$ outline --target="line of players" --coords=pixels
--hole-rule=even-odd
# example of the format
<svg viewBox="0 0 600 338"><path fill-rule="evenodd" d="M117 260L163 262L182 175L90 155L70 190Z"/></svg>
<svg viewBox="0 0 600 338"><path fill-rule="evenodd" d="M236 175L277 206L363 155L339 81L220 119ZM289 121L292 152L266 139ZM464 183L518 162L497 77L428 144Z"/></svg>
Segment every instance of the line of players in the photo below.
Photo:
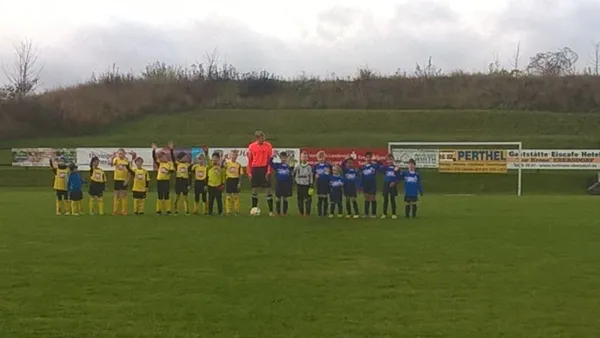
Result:
<svg viewBox="0 0 600 338"><path fill-rule="evenodd" d="M414 159L409 160L407 170L400 170L391 154L382 160L373 157L372 153L365 153L366 164L359 166L355 158L350 157L338 164L331 165L327 160L325 152L321 151L317 155L317 163L312 166L308 164L308 154L302 152L299 163L290 166L286 152L278 153L279 162L273 156L269 162L275 174L275 185L276 207L269 203L269 215L288 215L288 199L292 196L293 186L296 185L298 213L304 216L312 215L313 195L317 197L317 212L318 216L343 217L343 200L346 205L346 218L360 218L360 213L357 198L360 191L364 196L363 217L377 218L377 173L383 173L383 213L380 218L387 218L391 208L391 218L396 219L398 184L403 180L404 187L405 217L416 217L418 198L424 193ZM166 152L153 144L153 158L157 167L156 187L157 195L156 214L163 215L178 214L181 208L185 214L190 214L188 195L192 187L194 192L193 213L212 215L216 206L216 214L240 214L239 198L241 178L243 174L242 166L237 161L238 153L234 151L229 155L223 156L219 153L212 153L209 163L204 156L199 156L193 165L190 155L184 152L174 154L174 143L169 143ZM128 215L127 193L131 181L134 204L134 214L143 215L150 179L149 172L143 168L143 158L136 158L132 166L121 148L112 162L114 169L114 190L113 215ZM54 188L57 196L56 215L67 214L79 215L83 213L83 186L85 182L74 164L66 165L64 158L55 163L51 159L50 164L54 173ZM100 159L93 157L90 164L89 193L89 214L105 214L103 197L106 183L106 173L99 167ZM171 178L175 175L175 202L171 201ZM225 195L225 210L223 210L223 191Z"/></svg>

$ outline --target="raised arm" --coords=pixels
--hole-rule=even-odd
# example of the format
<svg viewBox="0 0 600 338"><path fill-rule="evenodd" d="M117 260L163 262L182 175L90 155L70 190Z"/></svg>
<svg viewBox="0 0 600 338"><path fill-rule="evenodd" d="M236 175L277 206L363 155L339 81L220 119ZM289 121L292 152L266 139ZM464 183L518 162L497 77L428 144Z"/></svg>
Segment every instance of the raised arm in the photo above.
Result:
<svg viewBox="0 0 600 338"><path fill-rule="evenodd" d="M156 156L156 149L157 147L155 143L153 143L152 146L152 155L153 161L154 163L159 164L159 162Z"/></svg>
<svg viewBox="0 0 600 338"><path fill-rule="evenodd" d="M50 157L49 163L52 170L55 175L57 171L57 170L52 159Z"/></svg>

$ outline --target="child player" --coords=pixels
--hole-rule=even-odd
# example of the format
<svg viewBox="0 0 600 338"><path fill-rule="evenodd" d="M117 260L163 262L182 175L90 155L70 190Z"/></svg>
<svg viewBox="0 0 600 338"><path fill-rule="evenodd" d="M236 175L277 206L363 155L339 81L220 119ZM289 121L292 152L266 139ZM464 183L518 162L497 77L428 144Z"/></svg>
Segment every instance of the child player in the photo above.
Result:
<svg viewBox="0 0 600 338"><path fill-rule="evenodd" d="M239 195L241 187L241 177L243 168L239 162L237 162L239 152L236 150L232 150L230 158L222 165L224 166L226 179L225 184L225 190L226 194L225 205L226 214L229 215L233 212L234 215L238 215L240 211L240 200Z"/></svg>
<svg viewBox="0 0 600 338"><path fill-rule="evenodd" d="M145 201L147 196L147 192L149 187L150 177L148 172L143 166L143 158L139 157L134 160L135 168L129 170L133 178L132 190L134 205L134 215L143 215L145 208Z"/></svg>
<svg viewBox="0 0 600 338"><path fill-rule="evenodd" d="M82 204L83 196L82 186L84 182L80 174L77 169L77 165L75 163L71 163L69 166L70 173L68 179L68 185L69 199L71 202L71 215L77 216L83 213L83 208Z"/></svg>
<svg viewBox="0 0 600 338"><path fill-rule="evenodd" d="M330 164L326 162L326 156L325 152L321 150L317 154L317 162L314 166L313 171L317 188L318 204L317 203L318 213L319 216L328 216L328 200L330 189L331 168Z"/></svg>
<svg viewBox="0 0 600 338"><path fill-rule="evenodd" d="M194 204L194 214L197 215L199 214L200 199L202 201L203 213L204 215L208 214L207 201L207 177L208 167L206 164L206 159L205 154L200 154L197 158L198 163L197 163L192 166L192 170L194 178L194 193L195 197Z"/></svg>
<svg viewBox="0 0 600 338"><path fill-rule="evenodd" d="M357 191L360 186L360 177L359 173L356 169L355 164L355 160L352 156L342 161L341 167L343 172L344 186L344 193L346 204L347 218L353 217L354 218L359 218L359 208L357 198Z"/></svg>
<svg viewBox="0 0 600 338"><path fill-rule="evenodd" d="M376 175L379 170L379 164L373 161L373 154L370 152L365 153L366 163L360 168L361 182L361 188L362 188L365 200L364 203L364 217L368 217L375 218L377 215L377 197L376 199L377 186Z"/></svg>
<svg viewBox="0 0 600 338"><path fill-rule="evenodd" d="M332 169L332 174L329 179L330 189L330 197L331 201L329 218L333 218L335 216L335 212L336 206L338 211L337 216L339 218L343 217L342 201L343 197L344 177L343 179L341 167L335 165Z"/></svg>
<svg viewBox="0 0 600 338"><path fill-rule="evenodd" d="M280 163L274 163L274 156L270 158L270 165L275 172L276 184L275 192L276 200L276 212L278 216L282 215L287 216L288 212L288 198L292 196L293 179L292 174L293 170L288 163L288 156L286 152L279 153Z"/></svg>
<svg viewBox="0 0 600 338"><path fill-rule="evenodd" d="M69 172L69 170L65 163L65 158L60 156L56 165L51 158L50 160L50 166L54 174L54 182L53 187L56 193L56 215L61 215L63 212L66 216L70 214L69 210L70 208L68 200L68 187L67 183Z"/></svg>
<svg viewBox="0 0 600 338"><path fill-rule="evenodd" d="M106 180L106 176L104 170L98 167L100 162L98 157L94 156L91 160L90 165L90 184L89 188L88 193L90 197L89 204L89 211L90 215L98 214L103 216L104 212L104 208L103 193L105 190ZM95 212L95 206L97 207Z"/></svg>
<svg viewBox="0 0 600 338"><path fill-rule="evenodd" d="M423 191L421 183L421 179L420 175L416 170L416 164L415 160L411 158L408 162L408 170L402 172L400 176L404 181L404 189L405 213L405 217L409 218L412 212L412 217L415 218L417 214L417 209L418 195L423 196Z"/></svg>
<svg viewBox="0 0 600 338"><path fill-rule="evenodd" d="M163 151L156 152L157 147L156 144L152 144L152 153L153 159L157 166L157 195L158 195L156 207L156 211L157 215L161 215L164 211L167 215L171 215L170 188L170 183L171 175L175 170L173 163L170 160L170 156Z"/></svg>
<svg viewBox="0 0 600 338"><path fill-rule="evenodd" d="M112 160L112 164L114 167L114 188L113 211L113 215L127 215L127 188L130 164L126 156L125 150L121 148L117 152L117 157Z"/></svg>
<svg viewBox="0 0 600 338"><path fill-rule="evenodd" d="M191 186L192 177L191 175L192 167L190 162L191 160L190 156L184 151L179 152L176 157L174 153L174 144L169 142L170 154L172 161L175 165L176 176L175 185L175 198L174 211L175 215L179 214L180 201L182 201L184 211L186 215L189 215L188 193Z"/></svg>
<svg viewBox="0 0 600 338"><path fill-rule="evenodd" d="M212 162L207 174L208 198L208 214L211 215L213 214L214 203L217 202L217 210L219 215L223 215L223 207L222 192L224 188L225 176L225 170L222 168L220 155L218 152L214 152L211 157Z"/></svg>
<svg viewBox="0 0 600 338"><path fill-rule="evenodd" d="M397 184L399 179L399 168L395 164L392 154L387 154L385 161L380 167L380 171L384 173L383 192L384 201L383 204L383 215L380 217L383 219L387 218L388 206L391 205L392 217L391 215L392 220L397 218L396 212L397 206L396 202L396 198L398 194L397 188Z"/></svg>
<svg viewBox="0 0 600 338"><path fill-rule="evenodd" d="M304 151L300 156L300 162L294 166L293 176L297 189L297 201L299 214L302 216L309 216L311 212L312 200L312 186L314 183L314 178L311 166L308 163L309 155Z"/></svg>

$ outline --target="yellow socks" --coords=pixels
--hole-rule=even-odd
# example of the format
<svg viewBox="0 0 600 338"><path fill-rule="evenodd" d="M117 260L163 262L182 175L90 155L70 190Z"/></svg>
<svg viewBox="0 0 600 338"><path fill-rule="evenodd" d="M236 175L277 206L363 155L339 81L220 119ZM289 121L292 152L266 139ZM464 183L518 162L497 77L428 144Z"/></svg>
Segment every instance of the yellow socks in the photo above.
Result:
<svg viewBox="0 0 600 338"><path fill-rule="evenodd" d="M161 200L157 200L156 203L156 211L157 213L161 213L162 211L162 203L163 201Z"/></svg>
<svg viewBox="0 0 600 338"><path fill-rule="evenodd" d="M165 203L165 209L167 213L170 213L171 211L171 200L170 198L164 201Z"/></svg>
<svg viewBox="0 0 600 338"><path fill-rule="evenodd" d="M69 214L70 212L70 207L69 202L71 202L67 200L63 200L62 203L62 209L65 214Z"/></svg>
<svg viewBox="0 0 600 338"><path fill-rule="evenodd" d="M184 212L187 214L189 214L189 207L187 198L184 196L183 202Z"/></svg>
<svg viewBox="0 0 600 338"><path fill-rule="evenodd" d="M71 212L73 215L78 214L78 209L77 202L75 201L71 201Z"/></svg>
<svg viewBox="0 0 600 338"><path fill-rule="evenodd" d="M208 214L208 203L204 202L203 203L203 214L206 214L204 215Z"/></svg>
<svg viewBox="0 0 600 338"><path fill-rule="evenodd" d="M57 215L61 215L61 204L62 202L58 200L56 200L56 213Z"/></svg>
<svg viewBox="0 0 600 338"><path fill-rule="evenodd" d="M235 213L239 213L240 211L240 200L239 195L234 195L233 198L234 207L234 211Z"/></svg>
<svg viewBox="0 0 600 338"><path fill-rule="evenodd" d="M199 212L199 202L194 202L194 208L193 210L194 214L198 214Z"/></svg>
<svg viewBox="0 0 600 338"><path fill-rule="evenodd" d="M122 197L121 200L121 213L124 215L126 215L128 211L128 201L127 197Z"/></svg>
<svg viewBox="0 0 600 338"><path fill-rule="evenodd" d="M225 210L226 214L230 214L231 212L231 203L232 197L229 195L226 196L225 205Z"/></svg>
<svg viewBox="0 0 600 338"><path fill-rule="evenodd" d="M96 200L97 202L98 211L99 215L104 215L104 199L101 197Z"/></svg>
<svg viewBox="0 0 600 338"><path fill-rule="evenodd" d="M145 199L141 199L139 200L138 213L143 214L145 209Z"/></svg>
<svg viewBox="0 0 600 338"><path fill-rule="evenodd" d="M134 197L133 202L133 210L134 214L138 214L139 212L139 199L135 199Z"/></svg>
<svg viewBox="0 0 600 338"><path fill-rule="evenodd" d="M113 199L113 214L117 214L119 211L119 206L120 198L116 196L114 196Z"/></svg>
<svg viewBox="0 0 600 338"><path fill-rule="evenodd" d="M88 206L89 214L94 214L94 199L92 198L90 198L88 202Z"/></svg>

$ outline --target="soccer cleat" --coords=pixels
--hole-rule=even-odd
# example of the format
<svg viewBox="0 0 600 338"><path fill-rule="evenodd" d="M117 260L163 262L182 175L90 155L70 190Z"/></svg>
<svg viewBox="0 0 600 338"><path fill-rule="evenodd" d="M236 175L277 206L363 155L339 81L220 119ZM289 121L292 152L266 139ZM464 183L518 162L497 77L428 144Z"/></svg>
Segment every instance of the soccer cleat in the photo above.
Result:
<svg viewBox="0 0 600 338"><path fill-rule="evenodd" d="M331 214L327 217L332 218L334 218L334 216L335 215Z"/></svg>
<svg viewBox="0 0 600 338"><path fill-rule="evenodd" d="M378 217L375 215L371 215L370 218L375 219Z"/></svg>
<svg viewBox="0 0 600 338"><path fill-rule="evenodd" d="M341 218L345 217L341 214L337 215L337 218Z"/></svg>
<svg viewBox="0 0 600 338"><path fill-rule="evenodd" d="M94 212L90 212L89 216L90 215L93 216L96 214Z"/></svg>
<svg viewBox="0 0 600 338"><path fill-rule="evenodd" d="M72 216L79 216L79 214L77 213L73 213Z"/></svg>
<svg viewBox="0 0 600 338"><path fill-rule="evenodd" d="M162 212L156 212L157 217L158 216L161 216L162 214Z"/></svg>
<svg viewBox="0 0 600 338"><path fill-rule="evenodd" d="M358 215L354 215L353 217L354 219L358 219L361 217Z"/></svg>
<svg viewBox="0 0 600 338"><path fill-rule="evenodd" d="M345 217L349 219L349 218L353 217L350 215L346 215Z"/></svg>
<svg viewBox="0 0 600 338"><path fill-rule="evenodd" d="M141 212L137 214L140 216L143 216L144 214L145 213Z"/></svg>
<svg viewBox="0 0 600 338"><path fill-rule="evenodd" d="M397 219L397 215L392 215L391 218L393 219Z"/></svg>
<svg viewBox="0 0 600 338"><path fill-rule="evenodd" d="M65 212L64 215L69 216L70 214L70 212Z"/></svg>
<svg viewBox="0 0 600 338"><path fill-rule="evenodd" d="M276 215L272 212L269 212L269 216L273 217L274 216Z"/></svg>
<svg viewBox="0 0 600 338"><path fill-rule="evenodd" d="M179 212L175 212L174 215L175 216L179 216Z"/></svg>
<svg viewBox="0 0 600 338"><path fill-rule="evenodd" d="M122 212L121 214L122 216L126 216L129 214L126 212Z"/></svg>
<svg viewBox="0 0 600 338"><path fill-rule="evenodd" d="M388 218L387 217L387 215L383 215L379 218L384 219Z"/></svg>

